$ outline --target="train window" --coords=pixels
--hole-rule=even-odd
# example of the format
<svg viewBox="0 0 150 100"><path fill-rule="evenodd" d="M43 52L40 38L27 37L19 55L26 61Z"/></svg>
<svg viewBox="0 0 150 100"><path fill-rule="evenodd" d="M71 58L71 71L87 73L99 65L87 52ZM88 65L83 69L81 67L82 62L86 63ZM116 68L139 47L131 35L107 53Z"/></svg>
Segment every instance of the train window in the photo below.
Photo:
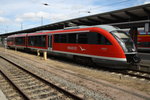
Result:
<svg viewBox="0 0 150 100"><path fill-rule="evenodd" d="M107 38L103 37L104 39L104 44L107 45L113 45L111 43Z"/></svg>
<svg viewBox="0 0 150 100"><path fill-rule="evenodd" d="M54 37L54 42L56 43L60 43L60 34L55 34Z"/></svg>
<svg viewBox="0 0 150 100"><path fill-rule="evenodd" d="M46 35L43 35L39 36L29 36L28 39L28 45L31 46L42 47L46 47Z"/></svg>
<svg viewBox="0 0 150 100"><path fill-rule="evenodd" d="M46 45L46 36L38 36L38 39L42 41L38 41L38 42L37 46L38 45L41 47L45 47Z"/></svg>
<svg viewBox="0 0 150 100"><path fill-rule="evenodd" d="M70 33L72 34L68 34L68 43L76 43L77 36L76 33Z"/></svg>
<svg viewBox="0 0 150 100"><path fill-rule="evenodd" d="M138 42L138 46L145 47L149 47L150 46L150 42Z"/></svg>
<svg viewBox="0 0 150 100"><path fill-rule="evenodd" d="M25 37L16 37L15 40L15 44L18 45L25 45Z"/></svg>
<svg viewBox="0 0 150 100"><path fill-rule="evenodd" d="M61 34L60 37L60 43L67 43L67 34Z"/></svg>
<svg viewBox="0 0 150 100"><path fill-rule="evenodd" d="M78 43L84 44L88 44L88 38L87 33L81 33L77 34L78 36Z"/></svg>
<svg viewBox="0 0 150 100"><path fill-rule="evenodd" d="M82 33L75 33L61 34L55 34L54 37L54 42L57 43L73 43L88 44L94 44L107 45L111 45L111 44L108 39L105 38L105 37L98 33L94 32L86 32Z"/></svg>
<svg viewBox="0 0 150 100"><path fill-rule="evenodd" d="M34 37L29 36L28 39L28 44L29 46L33 46L34 45L33 38Z"/></svg>
<svg viewBox="0 0 150 100"><path fill-rule="evenodd" d="M107 38L100 34L97 34L98 40L98 44L105 45L111 45L111 43Z"/></svg>
<svg viewBox="0 0 150 100"><path fill-rule="evenodd" d="M54 37L54 42L57 43L76 43L76 34L72 33L70 34L55 34Z"/></svg>
<svg viewBox="0 0 150 100"><path fill-rule="evenodd" d="M14 38L7 38L7 42L13 42L14 40Z"/></svg>
<svg viewBox="0 0 150 100"><path fill-rule="evenodd" d="M98 33L94 32L89 32L88 35L88 44L99 44L98 41L98 37L97 39L98 35L97 37Z"/></svg>
<svg viewBox="0 0 150 100"><path fill-rule="evenodd" d="M98 33L94 32L90 32L89 34L88 32L88 44L92 44L105 45L111 45L111 42L106 38L102 35Z"/></svg>

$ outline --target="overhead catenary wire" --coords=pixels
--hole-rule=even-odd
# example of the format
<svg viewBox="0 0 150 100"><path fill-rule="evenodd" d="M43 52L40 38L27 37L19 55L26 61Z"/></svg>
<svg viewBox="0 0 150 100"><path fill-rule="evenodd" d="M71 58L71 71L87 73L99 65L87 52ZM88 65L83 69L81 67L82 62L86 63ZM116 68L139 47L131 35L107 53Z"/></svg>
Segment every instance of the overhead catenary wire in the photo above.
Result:
<svg viewBox="0 0 150 100"><path fill-rule="evenodd" d="M104 8L107 7L107 6L110 7L110 6L118 5L118 4L121 4L126 2L129 2L129 1L131 2L131 1L133 1L133 0L123 0L123 1L118 1L118 2L109 3L110 4L100 5L99 7L94 7L89 9L90 9L85 11L85 12L93 12L91 10L94 10L98 8ZM83 12L83 11L79 11L79 12ZM135 0L134 1L135 1Z"/></svg>

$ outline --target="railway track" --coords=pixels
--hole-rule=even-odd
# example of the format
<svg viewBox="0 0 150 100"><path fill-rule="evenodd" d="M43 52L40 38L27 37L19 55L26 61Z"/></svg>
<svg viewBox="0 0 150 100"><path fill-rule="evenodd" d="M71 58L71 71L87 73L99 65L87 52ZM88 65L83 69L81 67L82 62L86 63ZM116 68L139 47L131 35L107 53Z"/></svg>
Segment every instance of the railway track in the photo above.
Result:
<svg viewBox="0 0 150 100"><path fill-rule="evenodd" d="M1 65L0 68L2 73L9 81L17 89L24 99L33 100L52 100L82 100L85 98L78 95L80 94L76 95L78 94L72 91L73 90L68 90L64 87L56 85L59 83L51 83L31 73L24 69L23 69L17 65L10 61L2 57L0 57L0 61Z"/></svg>
<svg viewBox="0 0 150 100"><path fill-rule="evenodd" d="M132 77L136 77L142 79L150 80L150 72L147 72L136 69L120 70L108 69L104 67L105 68L99 69L102 70L111 72L115 72L120 74L127 75ZM72 74L74 73L68 73L70 72L65 71L62 69L54 67L50 66L55 69L60 70L66 73ZM28 59L25 57L20 57L19 55L19 59L23 59L21 60L25 59L29 61L31 60L29 59ZM78 75L80 74L76 75L74 74L75 76L85 78L83 75ZM40 64L40 63L33 59L32 61L33 61ZM10 55L9 53L9 56L16 57L14 55Z"/></svg>
<svg viewBox="0 0 150 100"><path fill-rule="evenodd" d="M103 70L103 68L100 70L108 71L114 73L115 72L117 74L121 74L125 76L127 75L131 77L135 77L140 79L145 80L145 79L149 81L150 79L150 72L147 72L133 69L127 70L116 70L108 69L104 68ZM97 82L94 80L89 79L84 76L81 74L75 75L77 74L71 73L69 72L59 68L55 67L50 66L52 67L50 68L53 68L57 70L61 70L61 71L75 76L80 77L83 79L84 79L96 82L96 83L100 83L98 82ZM21 60L26 59L29 63L30 61L30 59L28 59L25 57L20 57L19 55L19 59ZM37 61L33 59L32 61L33 61L40 64L40 62L37 62ZM10 55L9 53L9 56L16 57L14 55ZM50 65L45 65L48 66Z"/></svg>
<svg viewBox="0 0 150 100"><path fill-rule="evenodd" d="M131 69L125 70L121 70L117 71L119 70L114 70L108 69L104 67L103 66L103 68L102 68L99 70L103 70L103 69L104 68L104 71L105 70L108 71L110 70L112 72L120 73L124 75L128 75L132 77L142 78L145 79L150 80L150 72L146 71L143 71L139 69ZM146 67L141 65L140 65L140 67ZM38 62L34 60L36 63L40 63ZM58 68L58 70L61 70L61 69ZM24 58L26 59L27 58L23 57ZM55 69L57 69L56 67ZM80 76L82 76L81 74ZM62 71L63 71L64 70L62 70Z"/></svg>
<svg viewBox="0 0 150 100"><path fill-rule="evenodd" d="M0 71L0 88L3 92L8 100L25 100L25 97L20 93L16 87L12 84L11 83L7 78L8 77L4 77L6 76Z"/></svg>
<svg viewBox="0 0 150 100"><path fill-rule="evenodd" d="M71 71L64 70L58 67L55 67L49 63L40 63L42 62L35 60L37 59L32 59L32 60L29 58L27 58L23 56L18 56L17 54L17 56L7 53L6 55L4 54L5 55L1 54L0 56L4 57L4 58L8 59L13 62L17 64L18 65L22 65L20 66L25 65L24 67L27 65L25 64L19 64L19 62L17 61L28 62L27 66L28 64L32 66L32 64L35 64L35 66L47 66L48 69L48 65L51 69L52 68L51 70L55 69L53 70L58 71L56 70L60 71L60 74L64 74L61 72L67 73L73 76L69 76L71 77L74 76L79 77L87 81L97 83L95 84L100 84L102 83L94 79L90 79L92 78L86 76L82 74L79 74L78 72L78 74L70 72ZM122 73L123 72L109 71L111 72ZM122 75L121 73L121 76L121 77L127 74ZM103 71L107 71L109 70L105 70ZM123 70L126 72L128 71ZM107 83L106 86L108 86ZM32 72L34 71L29 71ZM44 73L46 74L45 71ZM128 92L130 91L125 91ZM110 87L112 87L111 85ZM40 68L39 69L40 71Z"/></svg>
<svg viewBox="0 0 150 100"><path fill-rule="evenodd" d="M105 68L99 69L102 70L111 72L115 72L120 74L127 75L132 77L136 77L142 79L150 80L150 72L143 71L136 69L121 70L108 69L104 67ZM54 67L52 67L58 70L61 70L66 73L73 74L68 72L67 72L62 69ZM19 55L19 59L23 59L22 58L27 60L30 61L30 59L28 59L25 57L20 57ZM84 78L86 77L81 77L84 75L79 75L79 74L76 76ZM40 63L33 59L32 61L33 61L40 64ZM16 57L14 55L10 55L9 53L9 56Z"/></svg>
<svg viewBox="0 0 150 100"><path fill-rule="evenodd" d="M138 70L133 70L129 69L131 70L125 70L117 71L119 70L112 71L118 73L125 75L132 76L130 77L135 77L141 79L143 79L150 80L150 73L148 72L146 72Z"/></svg>

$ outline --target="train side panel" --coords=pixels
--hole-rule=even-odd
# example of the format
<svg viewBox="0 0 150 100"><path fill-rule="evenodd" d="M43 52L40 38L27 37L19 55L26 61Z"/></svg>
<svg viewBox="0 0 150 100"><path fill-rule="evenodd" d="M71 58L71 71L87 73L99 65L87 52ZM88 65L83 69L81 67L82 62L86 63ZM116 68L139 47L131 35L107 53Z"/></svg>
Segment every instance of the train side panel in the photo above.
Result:
<svg viewBox="0 0 150 100"><path fill-rule="evenodd" d="M46 32L42 32L26 34L18 35L14 36L10 36L11 38L13 37L13 41L7 43L10 45L13 45L18 48L22 47L27 49L34 50L47 51L52 54L57 55L61 55L72 58L73 59L80 59L85 60L85 64L91 61L101 64L108 65L114 68L115 67L123 68L128 67L129 64L133 62L133 58L136 54L136 51L127 42L120 37L116 27L110 26L101 26L99 27L89 27L73 29L63 30L59 30ZM127 41L131 40L130 39L126 34L122 33L121 34L125 35ZM126 54L130 55L130 59L127 60ZM135 44L131 42L130 42L130 44Z"/></svg>

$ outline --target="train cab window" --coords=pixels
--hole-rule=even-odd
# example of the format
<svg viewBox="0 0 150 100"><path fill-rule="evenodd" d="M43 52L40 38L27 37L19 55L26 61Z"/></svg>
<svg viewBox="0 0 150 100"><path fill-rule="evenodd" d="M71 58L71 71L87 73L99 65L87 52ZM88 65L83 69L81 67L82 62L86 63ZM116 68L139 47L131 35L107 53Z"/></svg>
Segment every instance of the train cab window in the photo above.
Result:
<svg viewBox="0 0 150 100"><path fill-rule="evenodd" d="M100 34L97 34L98 40L98 44L103 45L111 45L111 43L107 38Z"/></svg>
<svg viewBox="0 0 150 100"><path fill-rule="evenodd" d="M25 45L25 37L16 37L15 40L15 44L18 45Z"/></svg>
<svg viewBox="0 0 150 100"><path fill-rule="evenodd" d="M107 38L103 37L104 39L104 44L107 45L113 45L111 43Z"/></svg>
<svg viewBox="0 0 150 100"><path fill-rule="evenodd" d="M78 43L84 44L88 44L88 38L87 33L79 33L78 36Z"/></svg>

